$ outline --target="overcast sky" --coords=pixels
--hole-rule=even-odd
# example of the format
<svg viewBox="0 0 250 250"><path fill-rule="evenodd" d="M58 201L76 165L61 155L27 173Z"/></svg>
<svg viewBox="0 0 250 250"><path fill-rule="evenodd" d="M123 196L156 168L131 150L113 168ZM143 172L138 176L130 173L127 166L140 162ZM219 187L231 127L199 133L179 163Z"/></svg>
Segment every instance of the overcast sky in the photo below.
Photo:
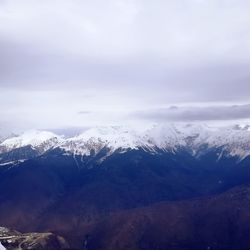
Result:
<svg viewBox="0 0 250 250"><path fill-rule="evenodd" d="M250 122L250 0L244 0L90 0L0 0L0 127L37 128L83 127L95 125L118 124L140 122L190 122L194 121L243 122Z"/></svg>

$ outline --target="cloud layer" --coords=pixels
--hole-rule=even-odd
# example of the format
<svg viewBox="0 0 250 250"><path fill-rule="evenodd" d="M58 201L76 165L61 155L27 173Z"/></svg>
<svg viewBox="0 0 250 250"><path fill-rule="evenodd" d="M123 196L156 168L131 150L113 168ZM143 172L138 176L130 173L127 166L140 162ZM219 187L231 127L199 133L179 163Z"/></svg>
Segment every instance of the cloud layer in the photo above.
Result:
<svg viewBox="0 0 250 250"><path fill-rule="evenodd" d="M246 104L250 99L250 14L250 2L246 0L158 0L154 1L130 0L85 1L77 0L2 0L0 6L0 124L17 124L24 127L32 126L39 127L79 126L130 121L132 114L137 113L138 117L132 119L173 120L215 120L248 119L249 111ZM166 107L176 105L181 108L169 111ZM198 106L208 107L199 110ZM231 105L241 105L236 108ZM138 110L144 110L141 114Z"/></svg>
<svg viewBox="0 0 250 250"><path fill-rule="evenodd" d="M238 120L250 119L250 103L245 105L223 106L216 106L194 107L180 107L174 106L164 109L159 109L143 111L138 111L133 114L134 117L140 117L140 118L158 122L194 122L199 121L197 122L204 121L227 121L231 120L232 121Z"/></svg>

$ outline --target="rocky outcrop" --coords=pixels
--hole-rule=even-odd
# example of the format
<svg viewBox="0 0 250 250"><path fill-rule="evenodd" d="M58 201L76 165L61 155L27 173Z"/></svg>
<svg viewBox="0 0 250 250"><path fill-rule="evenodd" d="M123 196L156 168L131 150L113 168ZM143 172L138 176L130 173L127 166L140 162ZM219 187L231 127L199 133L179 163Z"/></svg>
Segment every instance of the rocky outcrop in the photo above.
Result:
<svg viewBox="0 0 250 250"><path fill-rule="evenodd" d="M5 228L1 227L0 230L0 241L3 247L7 249L8 250L29 250L33 249L36 250L56 250L69 249L69 246L65 239L52 233L29 233L23 234L14 230L12 230Z"/></svg>

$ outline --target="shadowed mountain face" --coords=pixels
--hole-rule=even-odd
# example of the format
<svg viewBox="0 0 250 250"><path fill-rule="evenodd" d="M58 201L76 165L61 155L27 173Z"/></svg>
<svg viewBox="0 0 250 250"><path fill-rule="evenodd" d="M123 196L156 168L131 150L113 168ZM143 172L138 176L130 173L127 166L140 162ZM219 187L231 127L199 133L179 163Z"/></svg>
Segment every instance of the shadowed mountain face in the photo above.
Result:
<svg viewBox="0 0 250 250"><path fill-rule="evenodd" d="M221 249L226 250L249 249L248 238L248 213L246 208L250 206L249 199L249 187L245 186L231 191L226 191L232 188L249 183L250 178L249 157L241 161L236 157L218 157L219 149L210 149L199 157L195 157L188 151L182 148L173 153L158 150L156 155L142 150L129 150L125 152L117 152L104 159L107 151L104 147L99 153L88 156L67 155L62 149L53 149L40 156L16 164L4 165L0 167L0 224L25 232L33 231L48 232L54 232L64 236L75 249L172 249L176 250L193 249ZM241 239L240 248L236 243Z"/></svg>
<svg viewBox="0 0 250 250"><path fill-rule="evenodd" d="M94 226L89 237L89 249L143 249L148 250L152 249L189 250L226 249L234 250L236 249L247 250L250 246L249 238L250 234L250 222L249 218L250 198L250 190L249 186L244 186L213 197L176 202L165 202L141 208L115 213L100 221Z"/></svg>

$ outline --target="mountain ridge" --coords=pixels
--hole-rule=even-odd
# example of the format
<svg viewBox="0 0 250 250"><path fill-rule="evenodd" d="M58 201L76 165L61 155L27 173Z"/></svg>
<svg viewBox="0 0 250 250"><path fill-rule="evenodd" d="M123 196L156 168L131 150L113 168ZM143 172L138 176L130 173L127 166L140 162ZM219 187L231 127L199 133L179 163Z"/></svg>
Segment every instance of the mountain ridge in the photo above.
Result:
<svg viewBox="0 0 250 250"><path fill-rule="evenodd" d="M34 151L36 155L41 155L50 150L58 148L64 151L64 154L85 156L96 155L106 148L107 153L106 158L116 152L122 153L130 150L136 150L141 149L153 154L159 153L159 151L164 151L174 153L179 150L184 148L188 150L194 157L198 157L207 150L212 149L220 149L218 160L223 155L231 157L237 156L241 161L250 155L250 131L249 126L242 126L238 125L223 127L212 127L205 125L196 125L192 124L178 125L164 125L160 124L139 130L131 127L114 126L104 127L106 126L91 128L80 134L69 138L47 131L39 131L34 130L28 131L18 136L9 138L0 143L0 163L4 165L7 161L1 160L1 155L6 154L10 155L13 152L21 149ZM18 160L26 160L26 158L21 158ZM9 159L10 162L17 159Z"/></svg>

